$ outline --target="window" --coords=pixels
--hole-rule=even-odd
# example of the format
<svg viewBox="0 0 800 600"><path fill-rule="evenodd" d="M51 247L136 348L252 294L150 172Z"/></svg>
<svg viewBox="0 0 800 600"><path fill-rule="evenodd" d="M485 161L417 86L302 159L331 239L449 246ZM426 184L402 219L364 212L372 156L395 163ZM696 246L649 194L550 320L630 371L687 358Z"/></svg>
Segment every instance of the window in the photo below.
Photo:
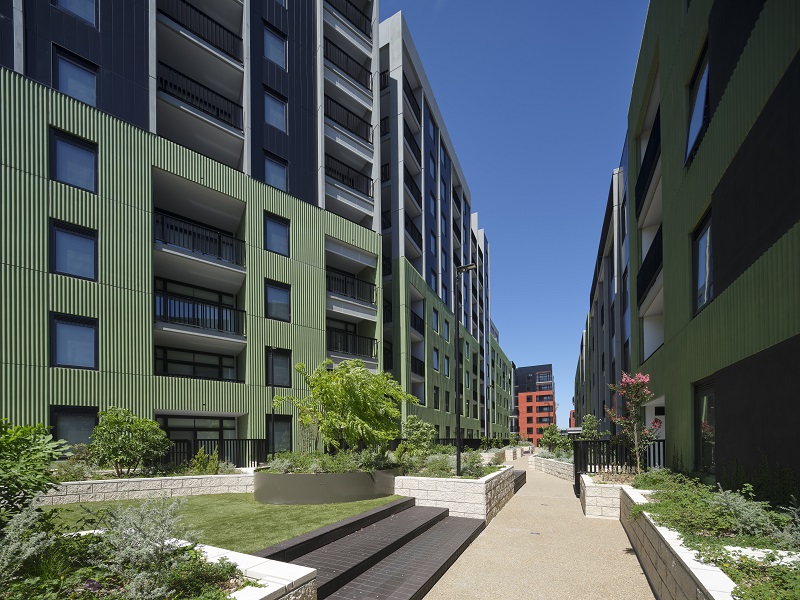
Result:
<svg viewBox="0 0 800 600"><path fill-rule="evenodd" d="M97 277L97 232L70 224L58 221L51 221L50 242L50 272L96 281Z"/></svg>
<svg viewBox="0 0 800 600"><path fill-rule="evenodd" d="M55 5L67 12L85 21L95 27L96 19L96 10L94 0L56 0Z"/></svg>
<svg viewBox="0 0 800 600"><path fill-rule="evenodd" d="M707 380L695 384L694 389L695 417L695 442L696 470L708 473L715 474L716 469L714 456L715 438L715 403L714 384L713 380Z"/></svg>
<svg viewBox="0 0 800 600"><path fill-rule="evenodd" d="M65 439L70 445L81 444L89 444L91 440L91 435L98 422L98 408L89 406L50 406L50 421L53 427L53 435L55 439Z"/></svg>
<svg viewBox="0 0 800 600"><path fill-rule="evenodd" d="M429 164L428 168L431 175L431 177L435 177L436 161L433 155L434 154L429 154Z"/></svg>
<svg viewBox="0 0 800 600"><path fill-rule="evenodd" d="M528 429L527 427L527 434L532 435L533 433L533 428L529 427Z"/></svg>
<svg viewBox="0 0 800 600"><path fill-rule="evenodd" d="M61 92L92 106L96 106L96 92L97 68L60 50L55 51L54 87Z"/></svg>
<svg viewBox="0 0 800 600"><path fill-rule="evenodd" d="M621 295L622 293L622 312L623 314L627 311L629 302L628 277L628 271L627 266L623 273Z"/></svg>
<svg viewBox="0 0 800 600"><path fill-rule="evenodd" d="M266 376L265 378L267 385L272 385L274 380L275 387L292 387L292 382L291 377L292 373L291 354L291 350L279 349L273 349L272 353L273 359L271 369L269 362L270 349L266 349Z"/></svg>
<svg viewBox="0 0 800 600"><path fill-rule="evenodd" d="M449 412L450 410L450 393L449 391L445 391L445 412ZM449 432L448 435L449 437Z"/></svg>
<svg viewBox="0 0 800 600"><path fill-rule="evenodd" d="M441 296L442 300L446 306L450 307L450 298L449 298L447 285L443 284L442 285L442 291ZM446 337L447 340L450 337Z"/></svg>
<svg viewBox="0 0 800 600"><path fill-rule="evenodd" d="M527 423L532 424L533 422L533 417L527 417L526 420Z"/></svg>
<svg viewBox="0 0 800 600"><path fill-rule="evenodd" d="M264 57L281 68L286 70L286 40L270 29L265 27L264 32Z"/></svg>
<svg viewBox="0 0 800 600"><path fill-rule="evenodd" d="M98 369L98 324L96 319L55 313L51 313L50 322L51 331L50 342L51 366L90 369Z"/></svg>
<svg viewBox="0 0 800 600"><path fill-rule="evenodd" d="M274 432L275 440L273 449L269 440L273 430L271 421L273 416L271 413L266 416L266 433L267 447L270 451L281 452L290 452L292 449L292 415L274 415Z"/></svg>
<svg viewBox="0 0 800 600"><path fill-rule="evenodd" d="M433 392L433 408L438 410L440 407L440 402L439 398L440 394L440 390L438 386L434 386Z"/></svg>
<svg viewBox="0 0 800 600"><path fill-rule="evenodd" d="M443 334L445 341L449 341L450 337L449 326L449 322L446 320L444 320L443 325Z"/></svg>
<svg viewBox="0 0 800 600"><path fill-rule="evenodd" d="M432 315L432 327L434 331L438 332L439 328L439 315L437 310L433 308Z"/></svg>
<svg viewBox="0 0 800 600"><path fill-rule="evenodd" d="M450 440L451 430L450 426L445 426L445 438Z"/></svg>
<svg viewBox="0 0 800 600"><path fill-rule="evenodd" d="M283 132L287 132L287 105L285 101L265 91L264 98L264 106L265 122L269 125Z"/></svg>
<svg viewBox="0 0 800 600"><path fill-rule="evenodd" d="M278 161L269 157L265 157L265 183L283 191L287 191L288 187L287 178L287 168L286 164Z"/></svg>
<svg viewBox="0 0 800 600"><path fill-rule="evenodd" d="M533 396L531 395L527 395L526 397L526 401L531 402L533 402Z"/></svg>
<svg viewBox="0 0 800 600"><path fill-rule="evenodd" d="M687 164L696 151L705 128L708 123L709 114L708 99L708 55L704 49L702 57L693 77L690 89L690 118L688 126L685 160Z"/></svg>
<svg viewBox="0 0 800 600"><path fill-rule="evenodd" d="M237 377L236 364L236 357L232 356L202 352L196 352L155 346L155 375L165 376L184 377L241 382Z"/></svg>
<svg viewBox="0 0 800 600"><path fill-rule="evenodd" d="M265 213L265 248L269 251L277 253L285 256L289 256L289 221L269 213Z"/></svg>
<svg viewBox="0 0 800 600"><path fill-rule="evenodd" d="M696 314L713 299L713 272L711 226L711 216L708 214L694 234L693 249L694 299L694 309Z"/></svg>
<svg viewBox="0 0 800 600"><path fill-rule="evenodd" d="M430 233L429 239L430 245L430 252L432 256L432 261L435 262L436 256L436 238L435 234L432 230Z"/></svg>
<svg viewBox="0 0 800 600"><path fill-rule="evenodd" d="M61 132L53 131L51 142L51 179L95 193L97 189L97 145Z"/></svg>
<svg viewBox="0 0 800 600"><path fill-rule="evenodd" d="M438 371L439 369L439 350L435 348L433 350L433 366L434 370Z"/></svg>
<svg viewBox="0 0 800 600"><path fill-rule="evenodd" d="M450 376L450 364L449 357L445 356L444 359L444 375L448 377Z"/></svg>
<svg viewBox="0 0 800 600"><path fill-rule="evenodd" d="M291 318L290 286L280 283L267 280L265 285L266 305L266 316L269 318L289 322Z"/></svg>
<svg viewBox="0 0 800 600"><path fill-rule="evenodd" d="M526 412L528 413L532 413L533 411L533 407L531 405L527 405L529 406L526 406Z"/></svg>

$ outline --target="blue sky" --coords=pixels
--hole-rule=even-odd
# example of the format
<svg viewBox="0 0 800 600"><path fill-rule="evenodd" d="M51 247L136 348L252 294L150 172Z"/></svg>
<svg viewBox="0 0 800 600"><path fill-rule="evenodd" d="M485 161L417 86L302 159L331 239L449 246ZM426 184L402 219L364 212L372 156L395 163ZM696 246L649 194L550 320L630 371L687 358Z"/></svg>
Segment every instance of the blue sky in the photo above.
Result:
<svg viewBox="0 0 800 600"><path fill-rule="evenodd" d="M500 331L501 346L517 365L553 363L560 426L568 425L580 339L589 302L589 292L612 170L618 166L625 136L631 87L647 9L646 0L576 0L572 1L508 0L492 3L469 0L380 0L381 20L402 9L472 193L474 209L489 238L491 250L492 317Z"/></svg>

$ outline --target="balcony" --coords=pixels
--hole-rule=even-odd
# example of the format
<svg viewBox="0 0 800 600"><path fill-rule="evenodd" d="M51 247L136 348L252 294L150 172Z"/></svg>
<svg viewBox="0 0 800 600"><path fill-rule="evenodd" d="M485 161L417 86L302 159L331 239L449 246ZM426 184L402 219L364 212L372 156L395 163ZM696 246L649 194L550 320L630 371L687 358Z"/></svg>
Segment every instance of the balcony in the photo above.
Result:
<svg viewBox="0 0 800 600"><path fill-rule="evenodd" d="M359 279L351 275L331 269L326 270L326 291L374 305L376 304L375 295L375 286L373 283Z"/></svg>
<svg viewBox="0 0 800 600"><path fill-rule="evenodd" d="M391 276L393 271L392 264L392 260L389 258L382 258L382 271L384 277Z"/></svg>
<svg viewBox="0 0 800 600"><path fill-rule="evenodd" d="M390 123L388 117L385 117L380 120L380 133L381 137L389 135L390 131Z"/></svg>
<svg viewBox="0 0 800 600"><path fill-rule="evenodd" d="M413 222L412 218L405 212L405 229L407 233L420 250L423 248L422 235L420 231L417 227Z"/></svg>
<svg viewBox="0 0 800 600"><path fill-rule="evenodd" d="M422 207L422 193L413 176L409 170L404 165L404 184L409 194L416 204L417 208L421 213Z"/></svg>
<svg viewBox="0 0 800 600"><path fill-rule="evenodd" d="M404 73L403 78L403 90L406 98L418 123L422 123L420 106L415 96L410 83Z"/></svg>
<svg viewBox="0 0 800 600"><path fill-rule="evenodd" d="M156 210L153 223L154 238L157 243L176 246L225 262L244 267L245 263L245 242L218 230L200 225Z"/></svg>
<svg viewBox="0 0 800 600"><path fill-rule="evenodd" d="M425 332L425 325L423 317L419 315L412 310L410 310L410 324L412 329L418 333L424 338Z"/></svg>
<svg viewBox="0 0 800 600"><path fill-rule="evenodd" d="M175 70L163 63L158 63L158 89L202 112L216 119L241 131L243 127L243 114L241 106Z"/></svg>
<svg viewBox="0 0 800 600"><path fill-rule="evenodd" d="M243 45L241 37L228 29L203 12L183 0L158 0L157 5L158 12L164 14L175 22L225 54L241 63L243 59Z"/></svg>
<svg viewBox="0 0 800 600"><path fill-rule="evenodd" d="M370 17L356 7L353 3L348 0L325 0L331 6L359 31L372 40L372 25Z"/></svg>
<svg viewBox="0 0 800 600"><path fill-rule="evenodd" d="M383 324L391 324L393 320L393 316L392 313L393 307L392 303L388 301L383 301Z"/></svg>
<svg viewBox="0 0 800 600"><path fill-rule="evenodd" d="M663 251L662 226L660 226L655 235L646 255L643 260L637 276L637 298L639 306L643 303L648 293L652 287L662 269L663 263Z"/></svg>
<svg viewBox="0 0 800 600"><path fill-rule="evenodd" d="M642 163L638 175L635 188L635 205L636 217L638 218L642 211L648 190L652 181L661 155L660 107L656 114L652 128L651 133Z"/></svg>
<svg viewBox="0 0 800 600"><path fill-rule="evenodd" d="M380 90L387 89L389 85L389 79L390 79L388 70L380 71Z"/></svg>
<svg viewBox="0 0 800 600"><path fill-rule="evenodd" d="M326 176L359 193L369 198L373 198L373 180L366 175L357 171L348 165L330 155L325 155L325 172Z"/></svg>
<svg viewBox="0 0 800 600"><path fill-rule="evenodd" d="M458 241L459 245L461 244L462 236L460 229L459 223L457 219L453 219L453 230L454 236Z"/></svg>
<svg viewBox="0 0 800 600"><path fill-rule="evenodd" d="M425 365L424 361L411 355L410 360L411 366L411 370L412 374L417 375L424 378L425 374Z"/></svg>
<svg viewBox="0 0 800 600"><path fill-rule="evenodd" d="M326 94L324 100L324 116L343 128L357 137L364 142L371 145L373 141L373 132L371 124Z"/></svg>
<svg viewBox="0 0 800 600"><path fill-rule="evenodd" d="M419 145L415 139L414 134L411 130L407 123L404 120L404 138L416 161L418 165L421 165L421 150Z"/></svg>
<svg viewBox="0 0 800 600"><path fill-rule="evenodd" d="M328 352L340 354L344 354L373 360L377 360L377 340L341 330L327 329L327 348Z"/></svg>
<svg viewBox="0 0 800 600"><path fill-rule="evenodd" d="M354 58L348 54L338 46L325 37L324 42L324 58L368 91L372 90L371 72Z"/></svg>
<svg viewBox="0 0 800 600"><path fill-rule="evenodd" d="M214 351L232 353L238 353L246 346L245 331L246 313L233 307L201 300L197 298L164 292L156 291L154 295L154 320L156 324L153 337L155 345L180 348L195 351Z"/></svg>

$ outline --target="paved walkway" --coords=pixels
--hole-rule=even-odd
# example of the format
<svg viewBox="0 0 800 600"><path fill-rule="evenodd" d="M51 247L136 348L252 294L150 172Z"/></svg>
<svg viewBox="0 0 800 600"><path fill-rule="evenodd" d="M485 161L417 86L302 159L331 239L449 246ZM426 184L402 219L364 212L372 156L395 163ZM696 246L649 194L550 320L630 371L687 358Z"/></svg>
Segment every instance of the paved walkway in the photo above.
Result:
<svg viewBox="0 0 800 600"><path fill-rule="evenodd" d="M517 598L544 599L653 600L653 595L621 524L615 520L585 518L579 500L574 495L571 482L528 468L526 456L515 461L515 468L527 470L527 482L492 521L426 596L424 600L451 600L459 598L482 600Z"/></svg>

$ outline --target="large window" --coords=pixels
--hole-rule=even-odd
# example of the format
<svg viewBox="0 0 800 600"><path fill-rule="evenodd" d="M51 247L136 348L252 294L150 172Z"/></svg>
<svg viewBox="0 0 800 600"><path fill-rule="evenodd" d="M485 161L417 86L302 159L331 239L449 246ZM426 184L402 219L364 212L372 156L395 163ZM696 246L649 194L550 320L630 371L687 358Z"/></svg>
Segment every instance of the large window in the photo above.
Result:
<svg viewBox="0 0 800 600"><path fill-rule="evenodd" d="M61 92L92 106L96 106L97 84L97 68L82 60L58 50L55 55L54 82L54 87Z"/></svg>
<svg viewBox="0 0 800 600"><path fill-rule="evenodd" d="M696 314L713 299L713 275L711 225L711 216L709 215L704 220L694 234L693 247L694 300L694 308Z"/></svg>
<svg viewBox="0 0 800 600"><path fill-rule="evenodd" d="M87 406L51 406L50 411L51 417L50 421L53 427L53 434L55 439L65 439L70 445L81 444L89 444L91 440L91 435L98 422L98 408Z"/></svg>
<svg viewBox="0 0 800 600"><path fill-rule="evenodd" d="M438 309L432 309L432 327L434 331L438 332L439 328L439 314L437 310Z"/></svg>
<svg viewBox="0 0 800 600"><path fill-rule="evenodd" d="M196 417L190 415L157 415L155 420L166 433L168 438L175 441L188 440L209 440L236 439L236 419L231 417L223 417L211 415L205 415Z"/></svg>
<svg viewBox="0 0 800 600"><path fill-rule="evenodd" d="M230 381L242 381L237 378L236 357L233 356L202 352L196 352L179 349L155 346L155 374L161 376L167 376Z"/></svg>
<svg viewBox="0 0 800 600"><path fill-rule="evenodd" d="M444 359L444 375L448 377L450 376L450 362L449 357L445 356Z"/></svg>
<svg viewBox="0 0 800 600"><path fill-rule="evenodd" d="M265 183L283 191L288 191L288 172L286 164L269 157L265 157Z"/></svg>
<svg viewBox="0 0 800 600"><path fill-rule="evenodd" d="M59 131L53 131L51 139L51 179L92 192L97 192L97 145Z"/></svg>
<svg viewBox="0 0 800 600"><path fill-rule="evenodd" d="M274 449L270 441L273 430L271 424L273 415L267 414L267 423L266 438L268 442L267 446L271 452L288 452L292 451L292 415L274 415L274 434L275 436Z"/></svg>
<svg viewBox="0 0 800 600"><path fill-rule="evenodd" d="M277 253L286 256L290 256L290 247L289 243L290 237L290 226L288 220L276 216L269 213L265 213L265 248L269 251Z"/></svg>
<svg viewBox="0 0 800 600"><path fill-rule="evenodd" d="M50 244L50 272L96 281L97 277L97 232L70 224L58 221L51 221Z"/></svg>
<svg viewBox="0 0 800 600"><path fill-rule="evenodd" d="M283 69L286 69L286 40L282 37L270 29L265 27L264 32L264 56L270 61Z"/></svg>
<svg viewBox="0 0 800 600"><path fill-rule="evenodd" d="M693 77L690 89L690 119L688 125L685 159L687 163L695 152L709 119L708 94L708 72L709 66L707 54L705 50Z"/></svg>
<svg viewBox="0 0 800 600"><path fill-rule="evenodd" d="M696 470L714 475L716 470L715 457L715 406L714 383L712 379L695 384L694 398L695 408L695 444Z"/></svg>
<svg viewBox="0 0 800 600"><path fill-rule="evenodd" d="M269 125L283 132L287 132L287 105L285 101L265 91L264 97L265 101L264 105L265 117L265 122Z"/></svg>
<svg viewBox="0 0 800 600"><path fill-rule="evenodd" d="M445 320L444 320L443 325L443 336L446 341L450 341L450 326L449 321Z"/></svg>
<svg viewBox="0 0 800 600"><path fill-rule="evenodd" d="M50 324L51 330L50 334L51 366L90 369L98 369L98 324L96 319L55 313L51 313Z"/></svg>
<svg viewBox="0 0 800 600"><path fill-rule="evenodd" d="M95 0L56 0L54 4L65 11L85 21L93 26L96 24L96 11Z"/></svg>
<svg viewBox="0 0 800 600"><path fill-rule="evenodd" d="M291 351L283 349L273 349L272 354L272 366L269 361L270 355L269 349L267 349L266 356L266 379L267 385L272 385L273 380L276 387L292 387L292 374Z"/></svg>
<svg viewBox="0 0 800 600"><path fill-rule="evenodd" d="M435 386L434 385L433 396L433 408L439 410L440 406L440 391L439 387Z"/></svg>
<svg viewBox="0 0 800 600"><path fill-rule="evenodd" d="M435 348L433 350L433 366L434 370L438 371L439 369L439 350Z"/></svg>
<svg viewBox="0 0 800 600"><path fill-rule="evenodd" d="M266 305L266 316L269 318L289 322L291 318L290 286L280 283L267 280L265 285Z"/></svg>

